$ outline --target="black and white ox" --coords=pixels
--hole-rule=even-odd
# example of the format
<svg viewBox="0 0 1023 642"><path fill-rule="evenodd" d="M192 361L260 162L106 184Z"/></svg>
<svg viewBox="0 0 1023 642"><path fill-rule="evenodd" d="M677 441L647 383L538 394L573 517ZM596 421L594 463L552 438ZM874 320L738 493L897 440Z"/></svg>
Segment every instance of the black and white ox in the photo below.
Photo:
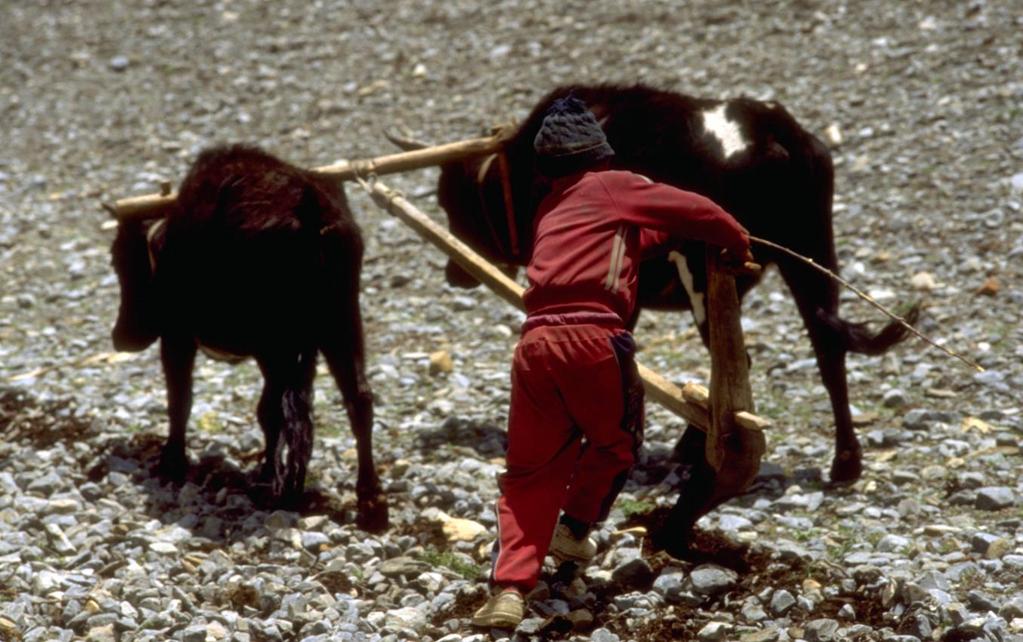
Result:
<svg viewBox="0 0 1023 642"><path fill-rule="evenodd" d="M111 251L121 290L120 308L111 339L118 350L141 351L160 338L160 354L166 381L170 430L157 468L163 476L180 481L188 465L184 438L192 401L192 370L198 348L213 356L254 357L265 379L256 414L265 437L264 462L259 474L260 483L269 486L271 500L292 507L300 500L313 443L312 407L317 354L322 353L341 392L357 444L359 471L356 485L359 526L375 531L387 525L387 510L372 456L371 433L373 417L372 394L364 373L364 341L358 294L364 244L340 186L253 148L233 146L203 151L182 183L176 202L168 206L161 221L121 220Z"/></svg>
<svg viewBox="0 0 1023 642"><path fill-rule="evenodd" d="M549 186L536 169L532 142L550 103L570 93L584 101L595 115L615 152L613 166L710 197L735 216L754 235L777 243L838 272L832 223L833 167L829 151L821 141L803 129L780 104L743 98L724 100L702 99L642 86L561 86L544 97L505 143L506 171L504 180L499 156L445 164L439 178L438 201L447 214L450 230L492 261L515 265L527 264L536 208ZM839 293L835 282L804 264L768 247L753 245L755 260L765 266L775 264L790 290L809 336L824 385L830 396L836 428L836 451L829 476L835 482L855 480L862 474L861 449L852 425L845 364L846 353L881 354L905 338L905 331L894 321L875 334L863 325L844 320L838 315ZM690 309L706 345L708 338L705 304L706 283L704 245L681 241L667 260L662 256L642 263L639 280L639 305L648 309ZM471 287L477 282L450 260L445 273L450 284ZM757 283L752 276L737 279L740 297ZM507 197L501 187L505 180L509 187Z"/></svg>

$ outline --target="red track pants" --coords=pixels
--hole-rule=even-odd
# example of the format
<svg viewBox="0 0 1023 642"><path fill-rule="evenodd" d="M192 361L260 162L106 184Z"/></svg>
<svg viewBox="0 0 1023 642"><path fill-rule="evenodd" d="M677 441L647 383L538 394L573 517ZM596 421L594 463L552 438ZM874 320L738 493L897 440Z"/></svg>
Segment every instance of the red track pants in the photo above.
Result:
<svg viewBox="0 0 1023 642"><path fill-rule="evenodd" d="M498 586L515 586L527 592L536 585L560 510L583 523L604 521L633 464L642 439L643 391L634 360L635 345L631 335L617 324L572 324L573 314L529 319L513 360L506 471L501 477L498 511L499 532L491 579ZM584 319L595 315L576 315Z"/></svg>

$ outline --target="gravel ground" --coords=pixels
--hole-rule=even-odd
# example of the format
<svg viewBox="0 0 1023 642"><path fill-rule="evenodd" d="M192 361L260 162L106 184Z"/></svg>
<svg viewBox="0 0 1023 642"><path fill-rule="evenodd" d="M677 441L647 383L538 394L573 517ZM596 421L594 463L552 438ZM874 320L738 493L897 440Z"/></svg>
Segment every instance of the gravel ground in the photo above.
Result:
<svg viewBox="0 0 1023 642"><path fill-rule="evenodd" d="M1015 0L727 2L418 2L96 1L0 3L0 622L2 640L488 640L508 634L472 631L466 617L486 593L481 575L494 529L495 474L501 471L510 357L521 316L484 291L453 291L442 283L443 257L349 188L367 243L363 298L377 408L376 451L392 506L392 530L372 537L354 528L354 444L330 378L318 379L318 441L309 481L316 500L304 514L258 510L245 494L245 479L263 445L253 412L261 381L253 364L231 367L199 358L189 444L193 467L183 487L162 486L149 472L165 432L163 384L155 348L137 355L111 353L109 337L119 295L106 252L113 235L99 201L153 191L162 179L178 180L199 149L214 142L246 141L307 166L390 151L379 132L397 125L420 139L443 141L475 135L492 124L522 117L540 96L562 81L642 81L694 94L779 99L808 128L831 141L837 168L836 235L844 275L886 304L924 299L923 331L980 361L988 370L978 375L919 343L907 343L884 358L850 357L852 397L866 449L866 474L852 487L832 489L821 476L832 455L831 414L801 324L776 274L747 299L745 322L759 412L774 419L766 464L752 491L700 521L702 558L682 562L649 552L642 531L673 502L678 474L668 455L683 426L671 415L651 406L645 453L599 540L599 559L572 585L548 576L514 639L643 640L1023 640L1023 477L1021 473L1023 248L1023 13ZM644 313L637 331L643 361L677 380L707 381L709 360L685 317ZM434 214L435 170L387 179ZM845 316L875 321L877 313L847 296Z"/></svg>

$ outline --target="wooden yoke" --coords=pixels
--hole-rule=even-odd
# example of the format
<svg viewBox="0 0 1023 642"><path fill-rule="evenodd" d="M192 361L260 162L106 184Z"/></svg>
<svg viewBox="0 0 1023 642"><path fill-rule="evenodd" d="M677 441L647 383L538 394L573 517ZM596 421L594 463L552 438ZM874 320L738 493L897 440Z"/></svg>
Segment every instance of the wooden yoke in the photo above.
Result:
<svg viewBox="0 0 1023 642"><path fill-rule="evenodd" d="M500 152L507 134L502 131L492 136L465 140L362 160L345 161L312 169L313 172L339 181L352 180L359 176L380 175L433 166L466 158ZM177 196L167 188L160 193L121 199L112 204L103 204L104 208L119 220L144 219L164 216L164 207L176 201Z"/></svg>
<svg viewBox="0 0 1023 642"><path fill-rule="evenodd" d="M758 427L738 420L737 413L752 412L754 407L749 378L749 363L745 348L740 318L740 306L733 274L721 262L720 256L708 251L707 263L708 293L708 322L710 334L711 373L710 392L711 418L705 446L706 461L716 473L715 495L733 496L743 491L752 481L759 469L760 460L767 449L764 434Z"/></svg>

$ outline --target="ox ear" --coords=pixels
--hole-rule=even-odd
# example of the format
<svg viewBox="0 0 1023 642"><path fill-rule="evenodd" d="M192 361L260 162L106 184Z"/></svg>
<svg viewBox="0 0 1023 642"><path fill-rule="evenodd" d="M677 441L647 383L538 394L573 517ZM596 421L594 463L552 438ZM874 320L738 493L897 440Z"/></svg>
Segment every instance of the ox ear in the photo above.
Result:
<svg viewBox="0 0 1023 642"><path fill-rule="evenodd" d="M480 281L463 269L454 261L449 259L445 267L445 278L447 283L453 287L465 289L470 289L480 285Z"/></svg>
<svg viewBox="0 0 1023 642"><path fill-rule="evenodd" d="M428 143L415 139L409 136L400 135L393 131L389 130L385 130L383 134L392 144L405 151L413 151L430 147Z"/></svg>
<svg viewBox="0 0 1023 642"><path fill-rule="evenodd" d="M453 287L468 289L474 288L482 283L463 269L454 261L449 259L445 267L445 276L447 283ZM507 276L513 280L517 278L518 271L518 267L514 265L505 263L496 263L496 267Z"/></svg>
<svg viewBox="0 0 1023 642"><path fill-rule="evenodd" d="M112 261L120 286L120 304L116 321L111 336L115 350L133 352L142 351L155 342L159 335L154 320L153 272L150 260L145 226L141 223L121 221L111 249Z"/></svg>
<svg viewBox="0 0 1023 642"><path fill-rule="evenodd" d="M607 130L608 121L610 121L611 115L607 105L597 103L597 104L589 106L589 109L597 121L599 126L605 131Z"/></svg>
<svg viewBox="0 0 1023 642"><path fill-rule="evenodd" d="M120 314L111 335L112 342L116 351L123 352L140 352L145 350L159 338L159 334L154 331L148 331L137 326L130 326L122 321L123 317Z"/></svg>

